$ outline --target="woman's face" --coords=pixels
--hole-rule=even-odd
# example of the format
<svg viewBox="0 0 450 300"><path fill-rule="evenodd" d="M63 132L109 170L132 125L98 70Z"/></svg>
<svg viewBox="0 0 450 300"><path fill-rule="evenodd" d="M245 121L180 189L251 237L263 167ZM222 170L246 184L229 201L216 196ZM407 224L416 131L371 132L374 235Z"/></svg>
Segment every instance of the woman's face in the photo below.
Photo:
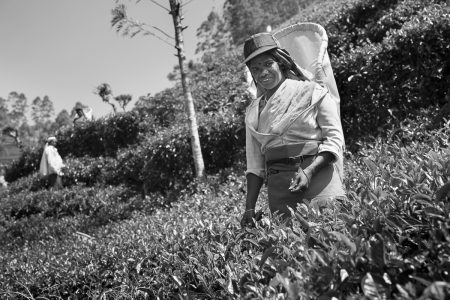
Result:
<svg viewBox="0 0 450 300"><path fill-rule="evenodd" d="M248 67L255 81L265 89L268 90L276 89L282 81L284 81L285 77L281 71L279 64L274 60L272 56L266 53L262 53L254 58L249 62Z"/></svg>

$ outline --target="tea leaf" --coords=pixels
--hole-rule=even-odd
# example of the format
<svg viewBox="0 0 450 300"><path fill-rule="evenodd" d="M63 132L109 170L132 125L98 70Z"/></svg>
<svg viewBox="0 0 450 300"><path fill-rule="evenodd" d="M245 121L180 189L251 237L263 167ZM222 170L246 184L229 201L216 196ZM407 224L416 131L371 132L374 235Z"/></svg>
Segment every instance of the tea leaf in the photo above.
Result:
<svg viewBox="0 0 450 300"><path fill-rule="evenodd" d="M431 202L432 201L431 197L425 194L419 193L418 193L411 198L416 199L422 199L422 200Z"/></svg>
<svg viewBox="0 0 450 300"><path fill-rule="evenodd" d="M248 242L252 244L257 247L261 246L255 241L251 239L246 239L248 238L244 239L243 238L242 242Z"/></svg>
<svg viewBox="0 0 450 300"><path fill-rule="evenodd" d="M411 275L410 274L410 278L414 279L421 283L425 286L427 286L431 285L431 282L427 280L417 276Z"/></svg>
<svg viewBox="0 0 450 300"><path fill-rule="evenodd" d="M388 299L387 294L387 290L383 285L383 284L376 282L371 274L372 273L368 273L362 278L361 283L361 287L365 296L369 297L372 300L381 300Z"/></svg>
<svg viewBox="0 0 450 300"><path fill-rule="evenodd" d="M370 243L370 251L371 255L370 257L375 265L378 267L382 267L386 265L385 258L385 248L384 241L383 237L379 234L375 234L377 235L372 236L369 241Z"/></svg>
<svg viewBox="0 0 450 300"><path fill-rule="evenodd" d="M369 169L374 177L377 173L377 170L378 168L374 162L368 158L364 158L363 161Z"/></svg>
<svg viewBox="0 0 450 300"><path fill-rule="evenodd" d="M428 216L434 216L443 217L444 213L440 210L438 208L432 207L425 207L424 209L423 207L423 212Z"/></svg>
<svg viewBox="0 0 450 300"><path fill-rule="evenodd" d="M309 230L309 225L308 221L301 216L297 211L295 214L295 216L300 223L301 226L303 227L305 231Z"/></svg>
<svg viewBox="0 0 450 300"><path fill-rule="evenodd" d="M446 298L450 293L450 283L442 281L435 281L424 290L420 299L446 299Z"/></svg>
<svg viewBox="0 0 450 300"><path fill-rule="evenodd" d="M270 247L264 251L264 252L261 258L259 265L259 266L261 269L267 259L274 251L277 247L276 246L272 246Z"/></svg>
<svg viewBox="0 0 450 300"><path fill-rule="evenodd" d="M339 232L333 231L329 233L333 235L338 239L338 240L346 245L350 250L351 254L355 253L356 251L356 245L345 235Z"/></svg>
<svg viewBox="0 0 450 300"><path fill-rule="evenodd" d="M171 275L172 279L176 282L179 287L182 287L183 285L182 281L176 276L175 275Z"/></svg>
<svg viewBox="0 0 450 300"><path fill-rule="evenodd" d="M447 183L440 187L438 191L436 193L436 200L439 201L443 201L450 193L450 182L447 182Z"/></svg>

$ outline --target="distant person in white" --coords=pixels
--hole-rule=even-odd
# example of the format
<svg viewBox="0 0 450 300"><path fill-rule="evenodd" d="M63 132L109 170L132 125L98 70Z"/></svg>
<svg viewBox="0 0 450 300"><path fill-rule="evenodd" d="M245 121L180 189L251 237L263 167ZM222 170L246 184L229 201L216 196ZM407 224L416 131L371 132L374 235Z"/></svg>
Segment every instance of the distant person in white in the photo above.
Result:
<svg viewBox="0 0 450 300"><path fill-rule="evenodd" d="M76 112L76 116L73 121L74 126L75 125L79 124L83 124L89 121L92 121L93 119L92 113L92 109L89 107L84 108L79 106L75 109Z"/></svg>
<svg viewBox="0 0 450 300"><path fill-rule="evenodd" d="M48 177L48 182L49 186L56 189L60 189L63 187L62 182L61 176L63 175L62 170L64 166L63 161L56 148L57 139L53 136L48 138L43 152L40 164L40 175Z"/></svg>
<svg viewBox="0 0 450 300"><path fill-rule="evenodd" d="M5 169L3 165L2 167L0 164L0 189L5 188L7 188L8 184L4 177L5 173Z"/></svg>

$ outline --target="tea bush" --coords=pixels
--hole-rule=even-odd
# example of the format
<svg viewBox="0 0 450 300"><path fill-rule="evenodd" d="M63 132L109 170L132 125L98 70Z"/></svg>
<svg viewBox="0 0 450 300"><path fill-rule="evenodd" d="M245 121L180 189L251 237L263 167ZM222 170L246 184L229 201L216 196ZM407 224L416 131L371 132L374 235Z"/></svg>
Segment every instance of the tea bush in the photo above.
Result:
<svg viewBox="0 0 450 300"><path fill-rule="evenodd" d="M149 137L137 147L120 152L117 158L121 167L117 172L120 178L129 178L136 182L144 183L147 192L161 191L167 191L180 185L184 185L194 178L194 168L188 128L182 124L173 126L169 129L162 130ZM217 114L213 117L205 118L199 118L199 133L205 167L208 173L212 174L223 168L231 166L242 153L244 142L244 137L243 125L239 122L243 120L237 116Z"/></svg>
<svg viewBox="0 0 450 300"><path fill-rule="evenodd" d="M70 187L76 185L93 186L98 184L107 185L125 184L140 193L144 188L146 192L165 192L191 181L194 177L194 169L188 128L183 123L174 125L170 128L161 128L155 133L142 138L142 142L117 151L116 157L102 156L92 157L88 156L80 157L75 157L71 154L64 158L65 166L62 179L64 187ZM212 174L232 165L236 160L244 158L244 131L241 116L222 112L208 112L209 116L199 115L199 132L205 166L208 173ZM35 173L23 179L18 180L18 184L12 183L10 189L11 193L22 191L34 191L46 188L47 181Z"/></svg>
<svg viewBox="0 0 450 300"><path fill-rule="evenodd" d="M42 148L38 147L34 147L32 148L24 148L21 155L18 160L13 161L10 165L7 166L5 173L5 180L10 183L24 176L26 176L39 169L40 162L42 155Z"/></svg>
<svg viewBox="0 0 450 300"><path fill-rule="evenodd" d="M303 10L296 16L284 23L281 27L298 22L314 22L320 24L326 29L329 40L328 51L331 55L332 61L336 58L346 53L352 49L363 45L367 43L379 43L387 35L389 31L400 29L403 24L419 13L423 9L436 4L445 6L445 0L397 0L393 1L379 0L338 0L334 1L318 1L317 5L310 6Z"/></svg>
<svg viewBox="0 0 450 300"><path fill-rule="evenodd" d="M447 82L450 75L450 65L444 60L450 53L446 37L450 36L450 9L437 5L425 9L403 25L401 29L390 32L381 44L368 44L357 48L340 57L335 63L334 69L338 80L339 89L342 100L341 109L343 117L343 126L348 136L361 136L363 132L373 135L384 129L384 125L404 118L409 114L417 114L420 108L444 104L448 88Z"/></svg>
<svg viewBox="0 0 450 300"><path fill-rule="evenodd" d="M366 135L377 135L383 132L389 124L403 119L410 114L416 114L421 108L436 105L443 106L446 102L445 98L448 93L447 83L450 75L450 66L446 58L450 53L448 45L450 12L446 1L436 0L371 1L361 0L341 0L325 2L309 8L285 24L308 21L320 23L326 30L329 38L328 50L341 98L341 108L344 132L348 140L357 139ZM354 145L350 142L348 147L355 149Z"/></svg>
<svg viewBox="0 0 450 300"><path fill-rule="evenodd" d="M6 201L0 202L0 236L4 247L33 241L60 237L68 232L72 233L76 230L89 232L100 226L120 220L129 218L134 211L151 212L155 209L166 205L155 193L153 196L154 200L144 199L135 192L122 185L117 186L93 187L74 186L70 189L56 190L41 190L34 192L24 191L8 197Z"/></svg>
<svg viewBox="0 0 450 300"><path fill-rule="evenodd" d="M87 232L68 230L68 235L60 234L53 239L47 238L6 249L0 261L2 290L7 298L16 298L14 292L19 292L32 297L80 297L113 299L182 298L212 298L249 299L259 298L340 299L357 299L362 296L390 299L438 298L449 293L450 224L447 217L450 212L448 189L450 178L449 124L438 130L427 132L417 121L405 122L388 133L389 141L378 139L363 145L361 152L346 161L348 200L331 204L312 202L299 206L290 224L283 224L268 216L264 193L260 203L263 215L254 228L240 229L238 220L244 204L245 188L241 166L238 170L224 169L218 175L210 176L208 182L193 182L179 194L179 200L168 211L156 210L153 215L135 214L126 220L93 229Z"/></svg>
<svg viewBox="0 0 450 300"><path fill-rule="evenodd" d="M230 54L216 59L207 64L196 64L190 74L192 78L192 85L193 95L196 102L196 107L199 112L213 116L219 114L231 114L237 117L244 117L246 107L252 99L251 95L248 91L248 85L246 81L245 68L241 61L240 56L235 53Z"/></svg>
<svg viewBox="0 0 450 300"><path fill-rule="evenodd" d="M57 147L60 154L63 158L69 155L75 157L92 156L90 157L105 156L109 156L114 157L117 151L122 148L139 142L143 134L153 134L153 125L150 120L146 115L135 112L128 112L101 118L97 120L72 127L65 127L56 134L58 141ZM25 149L20 158L9 166L6 171L5 178L8 182L12 182L21 177L26 176L38 170L43 149L44 141L41 145Z"/></svg>
<svg viewBox="0 0 450 300"><path fill-rule="evenodd" d="M114 157L118 149L135 144L139 142L143 134L151 134L153 129L153 125L146 115L140 114L134 110L129 112L120 113L99 119L95 121L86 123L80 126L75 126L57 135L58 141L58 150L63 157L70 154L76 157L89 156L93 157L102 156L110 156Z"/></svg>
<svg viewBox="0 0 450 300"><path fill-rule="evenodd" d="M390 31L399 30L406 23L416 16L421 14L423 10L432 9L435 4L444 9L446 3L442 0L374 0L352 0L348 1L331 1L332 7L317 10L312 14L306 16L308 20L321 24L327 31L329 39L329 46L328 50L334 59L346 54L356 47L360 47L366 44L377 44L382 42L384 38L388 36Z"/></svg>
<svg viewBox="0 0 450 300"><path fill-rule="evenodd" d="M396 6L399 1L395 0L376 0L374 1L360 0L348 1L344 3L324 25L329 35L329 53L337 57L366 42L367 38L364 33L364 29L371 24L376 23L381 17L385 15L386 11Z"/></svg>
<svg viewBox="0 0 450 300"><path fill-rule="evenodd" d="M373 43L379 43L387 36L389 31L401 29L404 23L408 22L411 18L421 13L422 10L435 3L439 4L440 3L444 4L445 1L439 0L424 0L420 1L414 0L404 0L402 1L398 1L397 5L384 12L382 16L377 20L367 24L364 28L361 29L360 36L361 36L359 46L365 39L369 39Z"/></svg>
<svg viewBox="0 0 450 300"><path fill-rule="evenodd" d="M70 155L64 159L65 167L61 170L63 171L62 182L64 187L69 188L75 185L91 186L99 184L107 184L114 185L122 183L129 183L126 178L122 179L117 175L118 165L117 167L118 161L116 159L109 157L90 157L88 156L76 158ZM41 176L37 171L27 176L21 177L15 181L11 182L7 190L1 191L6 195L14 195L23 191L36 191L50 188L47 177Z"/></svg>

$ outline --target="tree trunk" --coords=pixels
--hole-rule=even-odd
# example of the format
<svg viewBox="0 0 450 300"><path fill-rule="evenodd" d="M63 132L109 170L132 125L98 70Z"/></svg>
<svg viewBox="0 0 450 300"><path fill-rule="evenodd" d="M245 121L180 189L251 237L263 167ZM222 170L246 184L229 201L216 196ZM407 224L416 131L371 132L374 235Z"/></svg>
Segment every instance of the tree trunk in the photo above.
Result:
<svg viewBox="0 0 450 300"><path fill-rule="evenodd" d="M183 36L182 35L182 31L186 28L183 28L181 23L182 19L181 6L180 0L169 0L170 4L170 14L172 15L175 31L175 38L177 53L177 58L178 56L182 84L185 101L185 107L187 111L190 131L191 145L196 173L196 177L204 177L204 164L198 132L198 127L195 112L194 104L186 72L186 71Z"/></svg>

